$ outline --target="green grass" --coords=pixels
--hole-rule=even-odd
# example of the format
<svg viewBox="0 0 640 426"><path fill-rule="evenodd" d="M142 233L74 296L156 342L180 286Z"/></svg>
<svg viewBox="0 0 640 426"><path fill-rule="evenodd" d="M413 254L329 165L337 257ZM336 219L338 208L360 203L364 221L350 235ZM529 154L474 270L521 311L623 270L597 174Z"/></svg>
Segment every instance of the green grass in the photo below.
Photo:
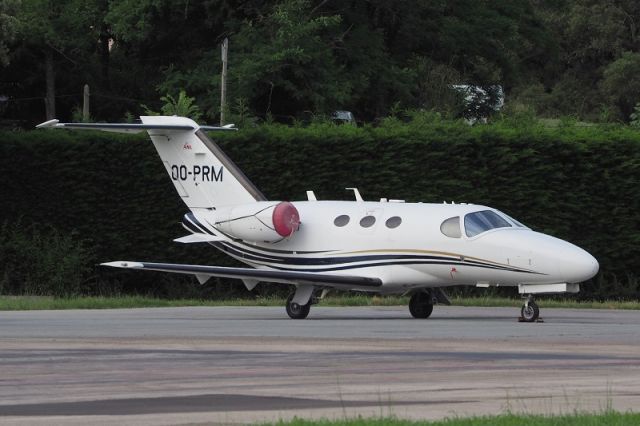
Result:
<svg viewBox="0 0 640 426"><path fill-rule="evenodd" d="M133 308L156 307L201 306L284 306L285 302L283 298L268 298L213 300L183 299L170 300L139 296L62 298L27 296L0 296L0 310L31 310L92 309ZM406 306L409 298L400 296L392 296L384 297L347 294L326 297L321 303L322 306ZM544 308L579 308L602 309L640 309L640 301L623 301L583 302L568 300L558 300L539 298L538 303ZM475 298L452 298L453 304L457 306L504 307L520 307L522 303L521 299L487 297Z"/></svg>
<svg viewBox="0 0 640 426"><path fill-rule="evenodd" d="M490 416L463 418L453 418L437 421L418 421L393 418L360 418L336 420L314 420L294 419L290 421L283 421L273 424L280 426L336 426L340 425L351 426L628 426L640 425L640 413L622 413L611 411L598 414L577 414L554 416L548 416L521 414L506 414L495 416Z"/></svg>
<svg viewBox="0 0 640 426"><path fill-rule="evenodd" d="M174 299L170 300L140 296L102 297L87 297L65 298L22 296L0 296L0 310L49 310L72 309L107 309L130 308L161 307L200 306L275 306L280 299L259 299L209 300L187 299Z"/></svg>

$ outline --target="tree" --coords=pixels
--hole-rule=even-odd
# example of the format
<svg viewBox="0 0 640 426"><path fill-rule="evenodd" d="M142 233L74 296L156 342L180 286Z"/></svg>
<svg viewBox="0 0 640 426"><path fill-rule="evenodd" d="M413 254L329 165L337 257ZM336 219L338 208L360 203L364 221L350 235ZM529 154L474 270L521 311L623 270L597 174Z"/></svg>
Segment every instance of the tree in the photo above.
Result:
<svg viewBox="0 0 640 426"><path fill-rule="evenodd" d="M434 108L444 112L451 112L455 109L450 86L454 84L469 84L485 86L500 84L508 88L520 83L523 77L530 79L539 77L530 70L538 69L549 60L549 53L553 51L551 34L542 26L528 0L484 2L461 0L446 2L417 2L409 0L355 0L347 3L321 2L324 13L343 16L339 49L335 51L345 70L352 72L353 97L358 99L356 108L370 118L387 114L390 106L399 102L406 108Z"/></svg>
<svg viewBox="0 0 640 426"><path fill-rule="evenodd" d="M543 96L538 96L537 109L550 116L565 115L573 115L590 120L596 120L602 117L623 116L628 117L628 113L620 111L620 106L613 97L608 94L603 83L604 72L612 63L621 58L624 52L638 52L640 48L637 24L640 20L640 4L634 0L535 0L534 5L544 24L558 41L558 52L557 59L549 62L541 82L544 86ZM623 107L628 111L628 106Z"/></svg>
<svg viewBox="0 0 640 426"><path fill-rule="evenodd" d="M12 42L16 35L18 27L18 21L15 16L18 5L18 0L0 0L0 65L7 65L9 62L9 55L8 44Z"/></svg>
<svg viewBox="0 0 640 426"><path fill-rule="evenodd" d="M613 62L604 69L602 84L603 93L619 108L622 115L626 120L634 110L634 106L640 101L640 53L625 52L622 57Z"/></svg>
<svg viewBox="0 0 640 426"><path fill-rule="evenodd" d="M227 33L225 27L230 22L242 21L246 14L258 14L260 8L267 8L263 1L210 0L205 2L161 0L124 0L116 2L111 2L106 20L110 26L115 42L111 58L120 64L125 64L113 78L121 91L127 93L127 97L140 99L155 109L161 109L160 95L183 90L198 97L198 104L207 115L212 117L218 113L219 104L218 89L220 62L219 44Z"/></svg>
<svg viewBox="0 0 640 426"><path fill-rule="evenodd" d="M276 5L264 19L247 22L231 40L234 47L230 62L233 71L230 75L232 93L237 97L247 98L259 113L285 114L298 111L328 112L339 107L350 95L350 86L334 56L332 43L339 33L340 15L315 15L310 2L306 0L285 0Z"/></svg>
<svg viewBox="0 0 640 426"><path fill-rule="evenodd" d="M96 0L92 1L72 0L55 1L51 0L30 0L22 2L17 15L21 42L29 49L40 57L40 72L44 72L46 91L45 101L46 111L46 118L50 119L56 117L56 76L58 67L64 70L81 67L89 54L95 50L96 42L104 13L99 13L106 3ZM79 91L81 82L76 82Z"/></svg>
<svg viewBox="0 0 640 426"><path fill-rule="evenodd" d="M455 114L456 109L449 88L455 84L504 87L507 106L516 97L546 115L575 115L591 120L603 115L600 110L627 115L635 102L612 96L606 91L616 85L614 75L623 71L614 63L623 58L623 52L640 53L640 3L635 0L462 0L440 1L386 0L352 0L345 2L322 0L88 0L0 0L0 62L7 63L7 46L11 46L11 64L3 69L2 92L12 98L39 98L46 92L48 117L54 116L56 98L63 115L77 105L83 83L92 85L92 115L101 119L119 119L127 111L135 114L144 103L159 111L161 95L183 91L196 97L203 114L212 120L219 113L220 43L227 36L230 41L228 92L230 105L238 103L252 116L273 116L281 121L307 114L326 114L338 109L352 110L357 117L369 121L388 115L392 108L420 108ZM42 101L38 100L18 114L39 115ZM17 30L16 43L9 42Z"/></svg>
<svg viewBox="0 0 640 426"><path fill-rule="evenodd" d="M164 103L161 109L162 115L188 117L196 121L200 120L202 115L198 106L194 103L195 99L188 96L184 90L181 90L177 98L175 98L169 94L167 94L160 98ZM147 115L158 115L160 114L149 109L146 105L142 105Z"/></svg>

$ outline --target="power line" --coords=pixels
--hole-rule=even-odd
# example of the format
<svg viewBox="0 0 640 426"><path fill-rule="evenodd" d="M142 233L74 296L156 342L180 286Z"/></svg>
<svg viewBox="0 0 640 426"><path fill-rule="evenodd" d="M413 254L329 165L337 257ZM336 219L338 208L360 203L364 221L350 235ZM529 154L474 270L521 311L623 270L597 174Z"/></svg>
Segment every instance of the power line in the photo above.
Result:
<svg viewBox="0 0 640 426"><path fill-rule="evenodd" d="M36 97L31 97L17 98L9 97L7 101L13 101L34 100L41 100L45 98L45 96L40 96ZM62 95L56 95L55 98L64 98L69 97L80 96L82 95L76 94L66 94Z"/></svg>
<svg viewBox="0 0 640 426"><path fill-rule="evenodd" d="M134 102L150 102L150 100L138 99L121 96L96 93L92 93L91 97L98 97L115 100L120 100ZM41 100L45 98L45 96L35 96L33 97L22 97L20 98L10 97L6 100L7 102L16 101L20 101ZM61 98L78 97L78 98L82 97L82 94L64 94L60 95L56 95L55 98Z"/></svg>

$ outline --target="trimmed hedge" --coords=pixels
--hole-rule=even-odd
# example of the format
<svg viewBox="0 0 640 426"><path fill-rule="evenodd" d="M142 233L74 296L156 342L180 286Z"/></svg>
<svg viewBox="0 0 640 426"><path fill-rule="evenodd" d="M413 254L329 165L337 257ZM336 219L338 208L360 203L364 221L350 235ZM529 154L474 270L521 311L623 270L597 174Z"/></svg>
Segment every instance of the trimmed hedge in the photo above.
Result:
<svg viewBox="0 0 640 426"><path fill-rule="evenodd" d="M534 229L566 239L590 251L600 262L601 272L592 284L583 286L582 297L605 298L640 298L640 190L640 134L627 127L586 127L568 126L552 129L537 126L513 127L503 124L471 127L457 123L435 121L406 123L389 120L379 127L352 128L348 126L316 125L309 127L262 126L219 136L219 144L270 199L305 199L305 191L312 188L320 199L350 199L343 187L358 186L365 199L398 198L410 201L441 202L445 200L489 205L503 210ZM147 136L125 136L98 132L32 131L0 133L0 168L6 181L0 190L3 204L0 220L47 224L63 232L72 232L91 245L92 263L121 259L234 264L216 251L171 243L172 239L185 233L178 222L187 209L180 201ZM230 283L200 288L187 280L170 276L97 271L97 288L117 288L117 292L153 294L163 296L201 297L212 290L229 296L242 287Z"/></svg>

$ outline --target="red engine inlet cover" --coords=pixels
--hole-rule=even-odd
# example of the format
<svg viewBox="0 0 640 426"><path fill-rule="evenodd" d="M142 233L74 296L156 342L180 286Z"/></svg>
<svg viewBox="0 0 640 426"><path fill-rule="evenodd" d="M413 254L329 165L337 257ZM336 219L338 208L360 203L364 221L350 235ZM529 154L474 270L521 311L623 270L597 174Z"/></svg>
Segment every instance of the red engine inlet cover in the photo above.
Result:
<svg viewBox="0 0 640 426"><path fill-rule="evenodd" d="M276 232L283 237L290 237L293 233L297 231L300 225L300 219L298 211L292 203L288 202L282 202L277 205L273 211L272 219Z"/></svg>

